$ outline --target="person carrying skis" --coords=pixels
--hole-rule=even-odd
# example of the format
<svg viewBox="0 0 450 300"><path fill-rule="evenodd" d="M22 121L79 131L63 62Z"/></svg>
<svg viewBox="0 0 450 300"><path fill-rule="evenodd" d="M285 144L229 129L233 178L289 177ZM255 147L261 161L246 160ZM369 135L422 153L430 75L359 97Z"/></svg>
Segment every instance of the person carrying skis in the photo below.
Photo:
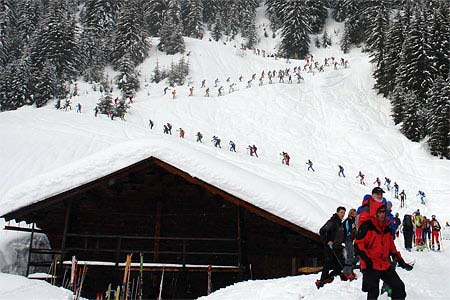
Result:
<svg viewBox="0 0 450 300"><path fill-rule="evenodd" d="M359 176L360 180L360 184L362 185L366 185L364 181L364 179L365 175L361 173L363 172L359 171L359 174L355 177L358 178Z"/></svg>
<svg viewBox="0 0 450 300"><path fill-rule="evenodd" d="M412 216L408 214L405 214L402 223L402 233L403 231L405 249L410 252L412 248L412 243L414 232L414 227L412 219Z"/></svg>
<svg viewBox="0 0 450 300"><path fill-rule="evenodd" d="M394 187L393 185L394 189L394 196L397 200L399 196L398 194L399 188L399 187L397 183L395 181L394 183Z"/></svg>
<svg viewBox="0 0 450 300"><path fill-rule="evenodd" d="M389 261L389 255L393 255L399 266L409 271L413 269L412 265L406 263L401 256L400 252L396 248L390 230L388 229L389 221L386 216L386 205L381 201L371 201L369 204L369 218L360 225L356 237L355 244L357 248L357 253L360 257L360 266L363 274L362 291L367 292L367 299L377 299L379 295L379 282L381 278L392 290L392 299L400 300L406 298L406 293L404 284Z"/></svg>
<svg viewBox="0 0 450 300"><path fill-rule="evenodd" d="M197 132L196 137L197 137L196 142L198 142L202 143L202 141L203 135L199 132Z"/></svg>
<svg viewBox="0 0 450 300"><path fill-rule="evenodd" d="M343 270L343 274L341 274L341 279L346 281L347 280L351 281L357 278L353 271L353 267L355 263L355 254L353 242L356 235L356 230L355 219L357 214L355 208L351 208L348 213L348 217L343 223L344 232L345 254L346 252L345 260L345 264Z"/></svg>
<svg viewBox="0 0 450 300"><path fill-rule="evenodd" d="M437 244L437 251L440 251L440 242L439 237L441 228L440 224L437 220L435 215L432 215L432 218L430 222L430 225L432 229L432 245L431 249L434 250L435 250L435 241Z"/></svg>
<svg viewBox="0 0 450 300"><path fill-rule="evenodd" d="M149 125L150 129L152 129L154 125L154 123L150 118L149 121Z"/></svg>
<svg viewBox="0 0 450 300"><path fill-rule="evenodd" d="M218 138L219 137L213 136L212 140L211 140L216 148L221 148L220 142L222 141Z"/></svg>
<svg viewBox="0 0 450 300"><path fill-rule="evenodd" d="M389 178L385 177L385 181L384 185L385 185L388 191L390 191L390 187L391 181Z"/></svg>
<svg viewBox="0 0 450 300"><path fill-rule="evenodd" d="M401 205L400 206L401 208L405 207L406 194L404 190L401 190L403 191L399 194L400 196Z"/></svg>
<svg viewBox="0 0 450 300"><path fill-rule="evenodd" d="M232 152L236 152L235 146L236 148L236 146L234 142L230 140L229 143L230 146L229 151Z"/></svg>
<svg viewBox="0 0 450 300"><path fill-rule="evenodd" d="M345 207L339 206L336 210L336 212L320 229L319 233L324 246L324 264L320 279L315 282L317 288L319 289L328 283L331 283L334 279L334 277L340 274L342 270L342 265L344 261L342 254L342 243L344 240L344 229L342 225L342 220L344 217L346 211Z"/></svg>
<svg viewBox="0 0 450 300"><path fill-rule="evenodd" d="M339 169L338 177L339 175L339 178L342 174L342 177L346 178L345 177L344 171L344 167L340 165L338 165Z"/></svg>
<svg viewBox="0 0 450 300"><path fill-rule="evenodd" d="M316 171L314 170L312 161L308 159L309 160L305 163L308 165L308 170L307 168L308 172L310 169L314 172Z"/></svg>
<svg viewBox="0 0 450 300"><path fill-rule="evenodd" d="M176 130L179 132L179 137L182 139L184 139L185 131L181 128L178 129L180 130Z"/></svg>
<svg viewBox="0 0 450 300"><path fill-rule="evenodd" d="M380 177L377 177L373 184L377 184L378 187L380 187L381 183L380 179L378 178Z"/></svg>

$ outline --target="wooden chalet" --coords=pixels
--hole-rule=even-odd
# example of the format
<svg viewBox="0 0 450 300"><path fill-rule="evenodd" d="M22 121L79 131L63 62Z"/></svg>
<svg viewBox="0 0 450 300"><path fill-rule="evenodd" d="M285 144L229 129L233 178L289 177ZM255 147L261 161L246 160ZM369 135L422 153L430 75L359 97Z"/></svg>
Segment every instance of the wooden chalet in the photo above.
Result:
<svg viewBox="0 0 450 300"><path fill-rule="evenodd" d="M110 282L114 288L122 282L126 254L133 253L133 266L130 278L137 278L140 252L144 254L144 299L154 299L158 296L161 277L164 268L163 299L193 299L207 294L208 270L209 265L213 291L239 281L250 279L267 279L299 274L299 268L322 265L322 246L318 235L257 207L158 159L151 157L91 182L3 215L6 220L24 221L33 224L31 237L36 232L46 233L52 249L40 249L31 247L27 272L39 266L50 266L52 259L48 259L50 254L58 263L56 268L57 282L61 285L68 272L73 254L81 264L87 264L88 268L82 295L86 297L95 297L97 292L105 291ZM47 261L38 260L39 255L46 255ZM28 230L9 226L9 230Z"/></svg>

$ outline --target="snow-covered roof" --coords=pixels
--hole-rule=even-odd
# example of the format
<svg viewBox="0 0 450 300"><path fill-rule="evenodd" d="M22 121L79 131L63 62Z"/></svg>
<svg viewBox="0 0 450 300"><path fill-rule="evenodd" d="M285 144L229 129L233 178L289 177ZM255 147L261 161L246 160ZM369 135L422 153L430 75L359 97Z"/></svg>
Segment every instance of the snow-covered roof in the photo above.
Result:
<svg viewBox="0 0 450 300"><path fill-rule="evenodd" d="M8 213L95 180L150 157L155 157L183 171L277 216L305 228L314 230L317 225L311 222L311 214L304 214L305 209L314 214L314 206L299 200L299 195L275 182L268 180L225 160L219 158L215 152L204 152L179 141L158 136L143 138L115 143L93 153L93 149L97 149L93 140L85 144L83 140L73 141L80 148L75 151L81 151L85 148L86 154L67 162L67 155L61 155L65 160L62 165L50 170L40 172L31 178L7 188L3 184L3 195L0 201L0 216ZM76 138L77 130L68 124L58 127L59 134L55 136L52 130L43 131L38 129L27 129L33 133L14 138L18 144L26 145L27 149L33 148L33 138L52 142L34 146L33 156L34 164L39 164L40 156L48 156L52 159L58 160L58 153L66 151L75 145L66 145L66 140ZM3 150L9 155L13 155L13 144L7 144ZM49 112L48 117L52 115L58 117L58 112ZM9 117L15 118L14 113L9 113ZM292 209L301 205L302 209ZM112 121L103 125L115 124ZM115 130L110 127L110 133ZM24 169L28 166L21 164Z"/></svg>

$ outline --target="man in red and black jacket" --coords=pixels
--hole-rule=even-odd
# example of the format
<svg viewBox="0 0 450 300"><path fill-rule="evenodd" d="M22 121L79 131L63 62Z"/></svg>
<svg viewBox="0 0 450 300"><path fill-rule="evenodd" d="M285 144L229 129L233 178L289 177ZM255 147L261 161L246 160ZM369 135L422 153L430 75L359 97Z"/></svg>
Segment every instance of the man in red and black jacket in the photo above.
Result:
<svg viewBox="0 0 450 300"><path fill-rule="evenodd" d="M367 298L371 300L379 298L379 283L381 279L391 287L392 291L392 299L400 300L406 298L405 286L395 270L395 268L391 268L391 264L389 258L390 255L396 259L399 266L407 270L412 270L413 267L405 262L396 248L394 242L389 225L390 220L386 218L386 206L383 202L371 201L369 209L369 218L361 224L358 230L355 242L358 253L360 257L360 264L363 277L362 290L368 293Z"/></svg>

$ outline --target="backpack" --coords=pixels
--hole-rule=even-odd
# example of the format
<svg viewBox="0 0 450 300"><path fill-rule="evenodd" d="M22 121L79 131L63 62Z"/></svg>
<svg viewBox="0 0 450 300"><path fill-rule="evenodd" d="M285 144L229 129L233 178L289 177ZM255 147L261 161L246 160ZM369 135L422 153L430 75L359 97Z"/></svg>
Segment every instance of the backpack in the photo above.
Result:
<svg viewBox="0 0 450 300"><path fill-rule="evenodd" d="M414 217L414 223L416 227L421 228L423 225L423 220L422 216L418 215Z"/></svg>
<svg viewBox="0 0 450 300"><path fill-rule="evenodd" d="M409 231L413 229L413 225L412 220L410 215L405 215L404 219L403 220L403 229Z"/></svg>

